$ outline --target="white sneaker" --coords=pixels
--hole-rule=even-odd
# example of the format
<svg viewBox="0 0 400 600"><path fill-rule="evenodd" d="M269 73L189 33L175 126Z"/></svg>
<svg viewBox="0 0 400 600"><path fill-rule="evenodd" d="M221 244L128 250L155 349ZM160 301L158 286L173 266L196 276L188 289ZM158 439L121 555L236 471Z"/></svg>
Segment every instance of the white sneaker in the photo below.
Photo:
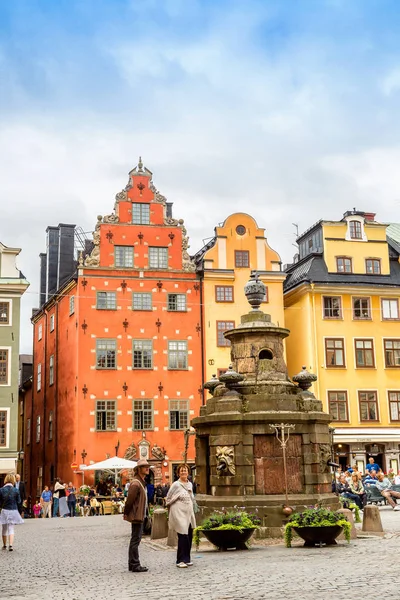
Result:
<svg viewBox="0 0 400 600"><path fill-rule="evenodd" d="M189 568L189 566L193 566L193 562L189 562L185 564L188 566Z"/></svg>
<svg viewBox="0 0 400 600"><path fill-rule="evenodd" d="M182 563L177 563L177 567L180 568L187 568L188 565L186 563L180 562Z"/></svg>
<svg viewBox="0 0 400 600"><path fill-rule="evenodd" d="M400 505L396 505L393 510L396 511L400 511Z"/></svg>

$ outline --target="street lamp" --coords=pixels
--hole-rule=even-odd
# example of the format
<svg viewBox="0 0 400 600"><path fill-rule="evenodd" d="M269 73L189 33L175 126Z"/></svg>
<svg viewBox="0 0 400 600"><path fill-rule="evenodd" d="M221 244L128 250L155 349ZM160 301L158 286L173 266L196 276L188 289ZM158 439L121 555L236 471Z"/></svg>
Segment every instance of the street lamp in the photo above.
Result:
<svg viewBox="0 0 400 600"><path fill-rule="evenodd" d="M272 424L269 426L275 430L276 437L282 449L283 455L284 480L285 482L285 499L286 503L284 509L285 514L291 514L292 510L289 506L288 493L287 469L286 458L286 450L287 444L289 440L290 435L290 431L294 429L296 425L292 424L281 423L279 424Z"/></svg>
<svg viewBox="0 0 400 600"><path fill-rule="evenodd" d="M20 449L17 454L18 458L18 472L20 473L22 481L23 479L24 481L24 475L22 466L23 464L25 454L23 449Z"/></svg>
<svg viewBox="0 0 400 600"><path fill-rule="evenodd" d="M187 461L187 456L189 443L189 439L191 435L196 435L196 430L192 427L188 427L184 432L184 463L188 462Z"/></svg>

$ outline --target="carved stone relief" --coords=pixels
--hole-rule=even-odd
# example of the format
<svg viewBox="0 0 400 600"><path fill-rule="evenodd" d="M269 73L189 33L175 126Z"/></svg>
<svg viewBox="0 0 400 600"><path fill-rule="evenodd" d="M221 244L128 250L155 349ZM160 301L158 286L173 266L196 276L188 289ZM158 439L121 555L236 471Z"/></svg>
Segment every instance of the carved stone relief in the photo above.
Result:
<svg viewBox="0 0 400 600"><path fill-rule="evenodd" d="M219 446L216 448L217 472L219 476L234 476L236 472L236 467L234 461L234 446Z"/></svg>
<svg viewBox="0 0 400 600"><path fill-rule="evenodd" d="M136 445L133 443L129 445L125 452L124 458L128 460L134 460L136 456L137 452Z"/></svg>

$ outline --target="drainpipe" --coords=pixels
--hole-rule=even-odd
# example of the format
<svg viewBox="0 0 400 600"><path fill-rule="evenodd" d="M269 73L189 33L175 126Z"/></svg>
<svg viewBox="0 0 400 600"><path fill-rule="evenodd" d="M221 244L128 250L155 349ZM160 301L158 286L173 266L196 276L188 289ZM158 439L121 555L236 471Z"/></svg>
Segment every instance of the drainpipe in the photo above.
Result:
<svg viewBox="0 0 400 600"><path fill-rule="evenodd" d="M310 285L311 290L312 308L313 341L313 354L315 358L314 372L317 376L317 381L314 385L316 386L316 398L320 399L319 374L319 365L318 346L317 327L315 309L315 294L314 290L315 284L311 282Z"/></svg>

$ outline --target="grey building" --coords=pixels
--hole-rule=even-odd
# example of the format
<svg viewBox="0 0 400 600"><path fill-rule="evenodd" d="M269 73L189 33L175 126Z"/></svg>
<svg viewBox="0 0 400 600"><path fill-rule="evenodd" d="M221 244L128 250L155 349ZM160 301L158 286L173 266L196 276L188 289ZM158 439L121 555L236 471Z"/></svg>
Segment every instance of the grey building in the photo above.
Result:
<svg viewBox="0 0 400 600"><path fill-rule="evenodd" d="M18 458L18 403L19 368L20 309L21 297L29 285L24 276L16 266L16 261L21 249L7 247L0 242L0 485L6 472L15 471Z"/></svg>

